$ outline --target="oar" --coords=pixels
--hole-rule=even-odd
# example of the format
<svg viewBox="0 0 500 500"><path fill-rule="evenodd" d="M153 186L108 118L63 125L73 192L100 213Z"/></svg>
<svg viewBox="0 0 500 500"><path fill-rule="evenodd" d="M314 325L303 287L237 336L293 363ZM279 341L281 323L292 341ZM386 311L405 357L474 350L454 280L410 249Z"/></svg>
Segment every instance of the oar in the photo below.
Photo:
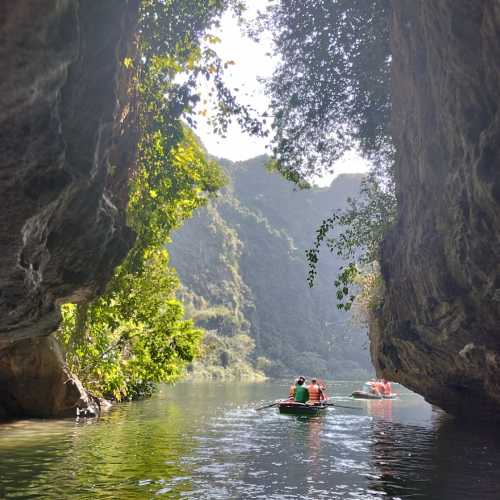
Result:
<svg viewBox="0 0 500 500"><path fill-rule="evenodd" d="M324 403L325 406L339 407L341 408L352 409L361 410L364 408L359 407L355 407L342 405L331 403Z"/></svg>
<svg viewBox="0 0 500 500"><path fill-rule="evenodd" d="M257 408L256 407L256 411L258 411L275 406L279 404L279 401L277 401L277 402Z"/></svg>

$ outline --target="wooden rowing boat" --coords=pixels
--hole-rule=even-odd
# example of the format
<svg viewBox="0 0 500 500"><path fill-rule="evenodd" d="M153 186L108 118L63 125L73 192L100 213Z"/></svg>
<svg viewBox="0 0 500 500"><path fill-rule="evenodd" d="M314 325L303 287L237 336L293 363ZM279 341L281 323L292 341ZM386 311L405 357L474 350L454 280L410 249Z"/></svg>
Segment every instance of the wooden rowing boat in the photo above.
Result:
<svg viewBox="0 0 500 500"><path fill-rule="evenodd" d="M300 403L295 401L287 400L283 400L278 403L279 412L283 414L299 415L308 416L316 416L322 413L327 409L327 405L323 404L308 404Z"/></svg>
<svg viewBox="0 0 500 500"><path fill-rule="evenodd" d="M379 400L386 399L395 399L398 395L393 393L389 395L380 395L372 393L368 393L363 391L354 391L351 396L354 398L359 399Z"/></svg>

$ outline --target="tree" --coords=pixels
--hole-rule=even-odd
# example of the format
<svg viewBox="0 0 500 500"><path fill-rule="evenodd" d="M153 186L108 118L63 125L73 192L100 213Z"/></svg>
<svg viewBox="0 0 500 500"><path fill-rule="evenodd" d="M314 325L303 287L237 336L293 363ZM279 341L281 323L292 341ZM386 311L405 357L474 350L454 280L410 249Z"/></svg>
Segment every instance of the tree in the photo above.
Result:
<svg viewBox="0 0 500 500"><path fill-rule="evenodd" d="M379 270L374 271L373 264L379 260L380 245L387 230L395 219L397 207L393 186L376 178L373 172L362 182L360 196L356 199L348 199L348 209L335 212L323 221L316 232L316 237L312 248L306 251L306 256L309 264L308 283L312 288L317 272L317 266L321 246L324 242L328 249L345 260L346 264L340 267L338 276L334 284L336 288L337 308L349 310L356 298L356 293L353 289L353 285L362 283L365 288L380 282L376 279L364 280L358 280L359 274L366 271L377 276ZM370 295L367 289L363 295ZM333 232L333 237L328 235Z"/></svg>
<svg viewBox="0 0 500 500"><path fill-rule="evenodd" d="M350 149L357 149L372 165L372 171L363 183L359 199L350 200L348 210L334 213L320 225L314 245L307 253L310 269L308 282L313 285L321 245L324 241L329 249L346 259L347 264L341 268L335 283L339 308L349 309L354 298L352 285L360 269L368 263L378 259L379 244L394 219L397 206L392 177L393 151L389 128L391 107L390 88L390 59L389 26L391 7L389 0L320 0L313 2L303 2L299 0L281 0L271 5L261 17L261 25L273 33L276 55L280 62L267 86L271 101L274 136L273 147L274 165L286 177L303 184L305 180L333 169L334 162Z"/></svg>
<svg viewBox="0 0 500 500"><path fill-rule="evenodd" d="M172 381L179 377L187 363L192 361L198 350L202 331L194 327L193 321L183 319L184 313L182 304L174 297L179 284L175 271L168 267L168 255L166 250L155 248L146 252L141 273L132 273L124 266L119 268L107 293L97 299L84 309L84 332L82 336L76 336L78 319L82 312L75 304L64 305L62 325L58 336L67 348L67 361L71 369L78 374L88 389L99 395L119 400L126 398L132 399L149 395L158 381Z"/></svg>
<svg viewBox="0 0 500 500"><path fill-rule="evenodd" d="M193 123L194 105L197 101L196 80L200 75L213 79L215 85L222 93L221 129L234 112L250 120L248 111L243 112L230 92L225 90L222 78L223 65L213 50L201 48L202 38L224 10L237 2L194 0L146 0L141 7L139 52L136 60L124 59L125 66L135 69L138 106L139 137L137 166L130 180L128 221L137 236L134 246L123 263L117 268L105 293L90 304L82 306L66 305L63 309L63 322L58 336L66 348L68 365L95 393L117 399L133 398L149 394L157 381L174 381L198 351L202 332L189 321L183 320L183 306L174 296L179 284L174 270L168 267L168 252L164 249L172 230L176 228L224 184L225 178L217 164L207 158L195 135L181 119Z"/></svg>
<svg viewBox="0 0 500 500"><path fill-rule="evenodd" d="M299 173L303 176L320 173L332 167L334 161L355 146L369 159L380 159L391 150L389 129L390 109L390 63L391 59L389 37L390 0L319 0L311 3L298 0L283 0L272 5L262 17L263 25L273 33L276 55L280 62L267 86L267 90L271 98L271 111L274 118L274 155L281 171Z"/></svg>

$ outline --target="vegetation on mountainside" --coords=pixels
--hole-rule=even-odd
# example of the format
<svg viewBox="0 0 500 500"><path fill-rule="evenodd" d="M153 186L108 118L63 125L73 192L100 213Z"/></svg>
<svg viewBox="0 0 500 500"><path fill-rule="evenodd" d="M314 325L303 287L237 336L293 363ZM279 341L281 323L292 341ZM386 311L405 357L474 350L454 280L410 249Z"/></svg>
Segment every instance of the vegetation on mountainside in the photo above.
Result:
<svg viewBox="0 0 500 500"><path fill-rule="evenodd" d="M63 322L58 335L64 346L69 367L96 394L117 399L140 397L149 394L156 382L175 380L198 351L202 332L189 320L184 320L183 306L175 296L179 283L174 270L168 267L168 254L164 248L170 233L206 201L208 196L223 185L224 177L215 162L207 160L193 133L181 122L181 115L191 124L194 105L197 101L196 80L201 76L213 81L220 108L217 118L219 130L224 130L231 115L244 116L246 125L254 127L248 110L241 108L222 81L223 64L210 47L210 36L202 48L202 37L230 4L237 7L237 2L190 0L144 0L141 9L139 54L135 60L125 59L124 65L135 69L139 107L139 141L137 167L131 179L128 212L129 223L137 234L136 242L126 259L117 269L104 295L85 306L67 305L63 307Z"/></svg>
<svg viewBox="0 0 500 500"><path fill-rule="evenodd" d="M279 175L266 172L267 157L262 156L242 163L222 162L230 181L217 198L212 200L181 228L173 233L173 241L169 248L173 264L177 270L183 284L182 297L188 316L211 334L205 338L207 350L193 365L190 376L224 378L238 377L255 378L244 367L236 349L246 354L246 363L269 376L295 375L300 372L309 373L313 365L316 373L324 377L339 377L366 376L370 374L370 364L366 346L366 332L332 307L329 293L330 281L335 276L340 258L326 259L322 262L317 287L309 289L304 279L307 269L304 253L314 234L314 228L334 201L338 208L344 207L346 198L357 193L362 175L341 176L328 188L297 191ZM255 343L255 350L248 352L240 347L241 335L250 336Z"/></svg>
<svg viewBox="0 0 500 500"><path fill-rule="evenodd" d="M220 335L216 330L209 330L204 334L202 349L199 357L189 367L190 379L195 380L246 381L262 381L267 378L262 370L269 362L266 358L258 358L257 363L253 364L250 358L255 348L255 342L250 336L242 334L231 336Z"/></svg>
<svg viewBox="0 0 500 500"><path fill-rule="evenodd" d="M352 287L358 274L367 264L377 260L380 242L394 219L397 206L392 175L393 151L389 129L391 104L390 91L390 74L391 56L389 38L391 0L342 0L306 2L292 0L274 2L261 17L262 26L273 33L275 52L280 62L267 87L271 100L271 113L273 117L274 163L285 177L299 182L332 169L335 161L350 149L357 149L372 165L372 170L362 186L360 196L352 201L346 210L336 211L319 226L313 248L306 253L310 264L309 285L313 285L321 244L325 241L330 251L348 260L340 269L335 283L339 309L349 309L356 294Z"/></svg>
<svg viewBox="0 0 500 500"><path fill-rule="evenodd" d="M337 308L349 310L357 296L351 286L363 284L362 288L369 286L372 281L364 279L357 279L359 274L367 272L378 274L378 270L374 271L373 266L379 259L379 248L385 233L396 216L396 203L394 192L370 177L362 182L359 198L349 199L347 209L334 211L332 215L323 221L317 230L313 247L307 250L306 254L309 264L308 283L311 288L317 275L317 267L321 245L325 243L329 250L346 261L341 267L334 283L337 290ZM331 237L327 236L339 228L343 228ZM370 292L366 290L365 294Z"/></svg>
<svg viewBox="0 0 500 500"><path fill-rule="evenodd" d="M188 221L188 227L174 234L174 241L171 246L172 258L181 275L184 286L179 293L179 297L185 305L187 316L206 332L199 357L190 366L189 373L191 379L243 380L263 380L262 366L266 366L266 360L261 358L258 368L254 362L255 343L250 334L251 325L245 314L251 304L251 291L242 279L240 265L242 245L235 228L229 226L217 209L217 203L213 202L197 214L194 221Z"/></svg>
<svg viewBox="0 0 500 500"><path fill-rule="evenodd" d="M183 306L175 296L179 283L174 270L168 267L168 253L163 247L171 231L189 217L194 209L205 203L207 194L219 188L223 179L216 164L207 160L191 133L186 131L185 140L164 156L160 150L162 141L157 140L154 144L155 151L148 151L148 145L140 144L149 156L158 155L158 170L142 168L134 182L129 204L130 223L138 235L135 245L123 263L117 268L105 294L86 306L67 305L63 309L63 322L59 333L67 352L67 360L71 370L77 374L91 391L116 399L133 398L149 394L157 381L171 381L180 376L187 362L191 362L198 349L202 331L194 327L193 322L184 320Z"/></svg>

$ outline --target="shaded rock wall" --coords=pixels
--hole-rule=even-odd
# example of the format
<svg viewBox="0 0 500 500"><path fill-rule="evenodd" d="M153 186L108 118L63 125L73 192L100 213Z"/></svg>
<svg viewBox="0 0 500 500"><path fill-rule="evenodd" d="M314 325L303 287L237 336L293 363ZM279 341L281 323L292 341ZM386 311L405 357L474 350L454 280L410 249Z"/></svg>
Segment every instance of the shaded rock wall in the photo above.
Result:
<svg viewBox="0 0 500 500"><path fill-rule="evenodd" d="M385 240L382 250L382 270L387 286L385 300L378 327L372 330L372 356L380 372L424 395L427 400L455 414L489 419L500 417L500 175L500 113L500 4L495 0L394 0L393 5L393 124L397 155L396 175L400 212L397 223Z"/></svg>
<svg viewBox="0 0 500 500"><path fill-rule="evenodd" d="M2 209L0 231L0 321L0 386L15 370L2 373L2 367L11 366L4 358L15 342L47 335L56 329L59 319L57 303L88 300L104 287L114 267L125 255L133 240L133 235L125 223L125 209L127 201L127 173L135 158L136 131L133 99L128 93L131 76L121 63L124 57L133 53L139 0L107 0L103 2L80 0L3 0L0 5L0 197ZM56 370L57 363L52 363L50 370ZM45 379L48 373L39 373Z"/></svg>
<svg viewBox="0 0 500 500"><path fill-rule="evenodd" d="M80 382L71 375L65 367L63 358L57 341L51 336L23 340L13 344L0 352L0 417L39 417L49 417L53 416L68 417L75 416L77 408L89 411L93 416L99 412L99 402L87 394Z"/></svg>

